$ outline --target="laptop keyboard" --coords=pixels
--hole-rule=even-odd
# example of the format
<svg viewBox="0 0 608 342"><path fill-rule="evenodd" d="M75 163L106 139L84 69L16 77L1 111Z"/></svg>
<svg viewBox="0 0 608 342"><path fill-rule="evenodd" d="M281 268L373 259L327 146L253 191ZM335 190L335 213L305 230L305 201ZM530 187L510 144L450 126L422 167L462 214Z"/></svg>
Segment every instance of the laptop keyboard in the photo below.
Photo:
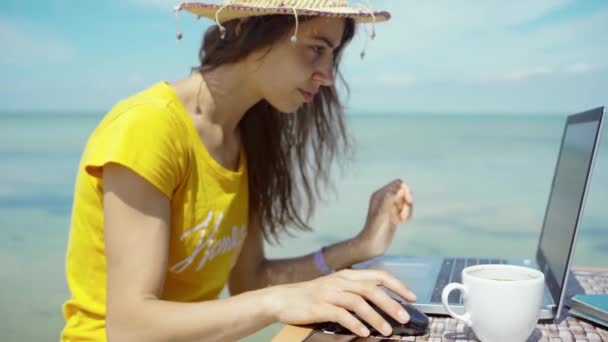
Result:
<svg viewBox="0 0 608 342"><path fill-rule="evenodd" d="M444 258L431 298L431 303L441 303L441 297L443 289L446 285L453 282L462 283L461 275L462 275L461 271L466 267L481 264L507 264L507 260L501 259L488 259L466 258ZM450 304L462 304L462 296L460 291L452 291L447 299Z"/></svg>

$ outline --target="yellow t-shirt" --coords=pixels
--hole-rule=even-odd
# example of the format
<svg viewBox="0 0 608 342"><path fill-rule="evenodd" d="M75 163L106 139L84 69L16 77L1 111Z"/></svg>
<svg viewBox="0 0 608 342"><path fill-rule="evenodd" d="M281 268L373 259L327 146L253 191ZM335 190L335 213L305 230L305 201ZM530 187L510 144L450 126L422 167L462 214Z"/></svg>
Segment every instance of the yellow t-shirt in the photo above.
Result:
<svg viewBox="0 0 608 342"><path fill-rule="evenodd" d="M202 142L187 112L171 87L165 82L161 82L119 103L103 118L88 140L77 174L66 260L66 274L71 296L62 306L66 324L61 336L64 341L105 340L106 288L106 264L103 225L102 188L102 167L108 163L113 162L126 166L147 180L171 199L171 226L169 259L162 300L188 302L216 299L225 285L240 251L247 232L248 214L248 189L246 159L242 148L237 172L225 169L211 157Z"/></svg>

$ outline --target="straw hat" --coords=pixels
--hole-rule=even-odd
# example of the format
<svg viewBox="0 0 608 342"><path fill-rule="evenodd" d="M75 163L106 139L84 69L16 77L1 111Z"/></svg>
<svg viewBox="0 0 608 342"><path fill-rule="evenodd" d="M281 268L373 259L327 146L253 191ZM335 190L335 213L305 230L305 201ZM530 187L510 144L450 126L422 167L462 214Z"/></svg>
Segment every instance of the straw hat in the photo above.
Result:
<svg viewBox="0 0 608 342"><path fill-rule="evenodd" d="M347 0L224 0L223 4L192 2L182 2L173 9L176 14L177 36L178 41L182 39L182 35L177 18L177 12L184 10L192 13L200 17L214 19L220 31L221 38L224 39L227 30L221 24L227 21L235 19L257 16L280 14L285 15L293 15L295 19L295 31L290 41L295 44L298 42L298 16L318 16L338 18L351 18L357 23L372 23L372 30L365 42L365 46L360 54L362 60L364 57L368 39L375 39L375 33L374 24L389 20L391 16L389 12L373 10L366 6L361 4L350 6Z"/></svg>
<svg viewBox="0 0 608 342"><path fill-rule="evenodd" d="M214 20L219 24L233 19L275 14L283 14L301 16L320 16L340 18L351 18L358 23L365 23L370 22L377 23L389 20L391 16L388 12L373 10L361 4L350 6L347 0L224 0L224 4L205 3L197 2L184 2L177 6L176 11L185 10L194 14L200 17L206 17Z"/></svg>

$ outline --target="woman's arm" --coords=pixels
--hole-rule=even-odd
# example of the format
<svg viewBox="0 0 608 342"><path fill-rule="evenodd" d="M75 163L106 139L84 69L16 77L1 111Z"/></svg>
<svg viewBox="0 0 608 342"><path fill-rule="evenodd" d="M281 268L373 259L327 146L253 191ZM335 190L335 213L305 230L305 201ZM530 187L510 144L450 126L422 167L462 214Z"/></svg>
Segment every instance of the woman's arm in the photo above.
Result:
<svg viewBox="0 0 608 342"><path fill-rule="evenodd" d="M170 200L147 181L129 169L117 164L109 164L103 169L104 205L104 222L107 264L107 336L110 341L145 341L234 340L250 334L275 321L271 311L263 303L264 296L254 292L226 299L197 303L186 303L168 302L159 299L162 293L167 263L170 222Z"/></svg>
<svg viewBox="0 0 608 342"><path fill-rule="evenodd" d="M254 216L250 222L247 236L237 262L230 275L229 286L231 294L237 294L274 285L305 281L314 279L322 275L315 265L313 254L298 257L283 259L266 259L264 251L264 243L259 220ZM324 256L326 263L337 270L346 268L353 264L367 259L368 255L361 247L357 239L349 239L324 248Z"/></svg>
<svg viewBox="0 0 608 342"><path fill-rule="evenodd" d="M107 297L106 334L109 341L228 341L240 339L274 322L290 324L306 324L329 321L337 322L359 335L366 336L370 333L349 311L354 312L387 336L392 331L385 321L364 299L369 300L401 322L407 321L408 317L400 305L377 286L385 286L409 300L416 299L409 290L395 278L384 272L372 271L344 271L312 281L273 287L241 294L230 298L198 303L175 303L161 300L167 263L170 220L170 200L152 185L128 168L115 164L104 166L103 178L104 196L104 222L107 264Z"/></svg>
<svg viewBox="0 0 608 342"><path fill-rule="evenodd" d="M323 255L325 261L328 266L336 270L347 268L354 264L382 254L386 251L390 244L396 230L397 224L406 222L411 218L412 208L412 197L410 189L400 180L396 180L381 188L372 195L370 200L367 220L361 232L354 238L345 240L324 248ZM264 252L264 246L259 217L253 213L250 223L247 236L237 263L232 271L229 284L231 293L236 294L269 286L311 280L322 275L315 265L314 254L286 259L266 259Z"/></svg>

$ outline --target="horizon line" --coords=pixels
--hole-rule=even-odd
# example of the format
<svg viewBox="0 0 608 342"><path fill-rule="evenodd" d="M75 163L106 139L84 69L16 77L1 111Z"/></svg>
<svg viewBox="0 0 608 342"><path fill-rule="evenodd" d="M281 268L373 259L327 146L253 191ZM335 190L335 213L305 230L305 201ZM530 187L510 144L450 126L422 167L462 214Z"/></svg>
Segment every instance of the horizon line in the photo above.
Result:
<svg viewBox="0 0 608 342"><path fill-rule="evenodd" d="M360 116L365 116L382 115L380 116L434 115L438 116L445 115L482 115L505 116L559 116L568 115L598 107L598 106L589 106L578 110L551 111L525 110L515 110L511 111L503 110L448 110L444 111L416 110L405 110L401 111L393 110L361 109L354 109L344 108L345 115ZM49 110L17 108L19 109L0 109L0 117L19 115L45 116L49 115L72 116L101 116L109 112L111 109L98 110L100 109L47 109Z"/></svg>

